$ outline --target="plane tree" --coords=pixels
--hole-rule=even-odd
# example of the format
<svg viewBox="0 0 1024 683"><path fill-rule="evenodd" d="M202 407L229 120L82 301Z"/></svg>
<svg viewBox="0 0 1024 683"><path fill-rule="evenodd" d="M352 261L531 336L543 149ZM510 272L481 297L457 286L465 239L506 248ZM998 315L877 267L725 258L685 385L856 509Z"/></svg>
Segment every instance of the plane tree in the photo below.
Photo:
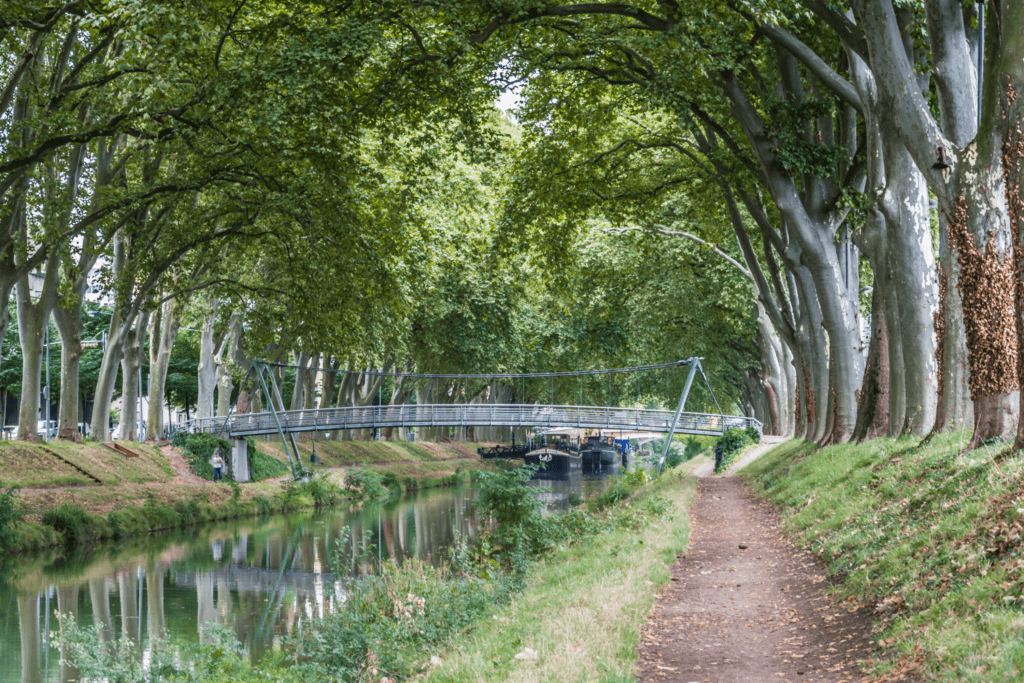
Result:
<svg viewBox="0 0 1024 683"><path fill-rule="evenodd" d="M878 112L866 124L864 111L875 103L864 101L851 76L857 65L844 51L843 34L822 30L823 22L798 5L783 3L607 3L509 2L496 6L473 3L460 27L469 43L505 40L514 77L536 82L544 72L574 71L609 84L637 91L650 107L690 121L687 138L714 133L718 145L733 154L731 164L747 171L779 217L776 233L791 240L776 240L808 270L827 340L829 387L821 397L820 386L805 387L805 394L816 394L828 420L823 440L845 439L854 428L864 351L860 333L857 278L850 278L834 244L842 226L859 213L875 208L875 219L914 226L910 230L889 230L894 248L874 262L894 273L910 273L893 284L905 294L907 320L914 320L900 340L912 346L897 364L906 378L892 417L893 430L923 433L930 428L935 405L932 318L936 296L935 280L928 267L930 254L927 201L920 178L892 138L885 148L878 139ZM895 156L887 177L876 159L890 149ZM890 197L913 195L915 203L900 208ZM550 105L552 94L536 98L541 108ZM562 105L579 95L572 91L557 100Z"/></svg>

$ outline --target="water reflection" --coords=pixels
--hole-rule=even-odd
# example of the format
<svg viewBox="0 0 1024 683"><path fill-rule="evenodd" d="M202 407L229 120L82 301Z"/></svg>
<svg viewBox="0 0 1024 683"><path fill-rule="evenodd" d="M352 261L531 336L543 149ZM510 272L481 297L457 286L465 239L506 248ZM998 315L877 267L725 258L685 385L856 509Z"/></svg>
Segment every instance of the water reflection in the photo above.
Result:
<svg viewBox="0 0 1024 683"><path fill-rule="evenodd" d="M236 522L203 528L200 532L171 533L73 551L50 551L19 559L20 566L10 585L14 590L0 595L0 683L69 683L78 679L78 671L61 663L61 654L48 636L60 627L54 613L69 614L83 627L98 626L101 642L130 638L140 659L162 634L184 641L208 641L211 622L232 630L255 662L303 621L329 614L351 577L374 572L381 561L393 558L400 564L412 556L437 566L457 539L474 537L478 529L469 514L472 493L467 487L431 491L367 507ZM584 497L605 487L602 476L576 473L568 478L535 480L538 496L550 512L567 507L572 494Z"/></svg>

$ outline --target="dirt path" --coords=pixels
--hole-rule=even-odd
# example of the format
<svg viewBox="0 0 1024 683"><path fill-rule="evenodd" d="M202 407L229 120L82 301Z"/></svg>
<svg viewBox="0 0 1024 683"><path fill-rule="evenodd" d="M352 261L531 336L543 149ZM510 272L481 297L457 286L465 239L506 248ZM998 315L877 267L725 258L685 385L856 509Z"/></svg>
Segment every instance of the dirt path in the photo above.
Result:
<svg viewBox="0 0 1024 683"><path fill-rule="evenodd" d="M160 446L160 452L168 461L170 465L177 475L175 483L179 483L199 485L209 483L205 480L192 473L184 459L175 447L169 445Z"/></svg>
<svg viewBox="0 0 1024 683"><path fill-rule="evenodd" d="M871 657L871 622L867 613L848 613L825 595L826 584L823 572L811 556L794 548L778 531L777 516L768 503L758 500L739 480L727 477L704 477L699 483L698 498L690 512L692 532L688 549L671 568L672 578L642 629L637 675L639 681L717 683L797 680L853 683L862 680L857 662Z"/></svg>

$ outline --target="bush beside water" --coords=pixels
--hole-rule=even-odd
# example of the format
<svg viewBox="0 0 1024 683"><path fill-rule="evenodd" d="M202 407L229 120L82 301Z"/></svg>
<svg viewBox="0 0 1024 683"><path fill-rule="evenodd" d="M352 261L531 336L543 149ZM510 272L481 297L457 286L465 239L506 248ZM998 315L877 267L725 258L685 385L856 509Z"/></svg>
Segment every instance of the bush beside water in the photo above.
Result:
<svg viewBox="0 0 1024 683"><path fill-rule="evenodd" d="M0 493L0 552L4 552L15 547L17 539L17 535L13 529L15 524L20 521L20 516L15 507L14 492L14 488L9 488Z"/></svg>
<svg viewBox="0 0 1024 683"><path fill-rule="evenodd" d="M651 479L644 470L614 478L614 494L596 498L557 517L544 517L527 483L533 468L513 468L501 471L481 473L477 518L491 521L472 545L455 547L450 562L438 569L417 560L405 561L401 567L386 562L379 575L359 578L345 582L345 599L337 601L335 611L321 619L304 620L295 634L283 640L281 650L253 667L228 629L214 629L203 634L213 642L200 646L165 639L155 643L150 668L144 673L135 657L117 657L119 651L131 652L132 644L108 648L95 628L79 628L65 621L58 637L69 662L81 669L80 681L214 681L229 683L257 680L296 681L326 680L347 681L397 681L412 678L431 668L430 657L444 653L454 637L481 621L523 587L527 568L539 557L615 529L641 529L656 519L667 519L671 505L660 495L648 495L636 500L631 495ZM343 549L352 545L340 542L331 557L331 568L336 577L350 572L353 558L346 558ZM315 494L308 484L288 486L282 498ZM357 477L361 486L374 478Z"/></svg>

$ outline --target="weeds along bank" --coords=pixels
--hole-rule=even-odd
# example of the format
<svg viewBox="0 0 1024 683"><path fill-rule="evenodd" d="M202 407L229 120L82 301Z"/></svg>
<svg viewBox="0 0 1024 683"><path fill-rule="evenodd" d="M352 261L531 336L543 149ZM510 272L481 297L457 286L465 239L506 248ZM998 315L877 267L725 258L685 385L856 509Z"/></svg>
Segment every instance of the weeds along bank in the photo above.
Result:
<svg viewBox="0 0 1024 683"><path fill-rule="evenodd" d="M1024 453L1013 453L1004 445L993 445L960 455L970 436L957 433L939 436L922 446L919 439L886 439L819 449L797 442L784 443L745 468L743 474L753 486L781 507L787 528L824 562L845 604L870 608L877 620L877 640L888 648L889 658L868 663L875 673L915 673L938 681L1021 681L1024 673Z"/></svg>
<svg viewBox="0 0 1024 683"><path fill-rule="evenodd" d="M474 543L457 547L446 565L438 569L420 562L383 566L379 575L344 583L336 611L320 619L305 620L270 656L252 665L231 632L219 630L203 634L213 639L204 646L165 640L150 657L150 680L202 681L400 681L418 677L430 680L505 680L517 668L530 667L550 673L549 680L621 680L631 670L640 624L653 601L656 587L668 579L666 565L684 548L688 531L684 510L694 494L694 482L673 471L652 484L642 474L619 478L607 492L562 515L544 517L527 483L529 470L511 469L479 475L476 513L483 531ZM79 681L143 680L141 659L130 654L137 644L123 641L116 648L103 643L97 630L64 626L60 635L69 663L80 668ZM336 551L330 559L332 573L346 575L346 553ZM561 660L561 653L571 651L572 663Z"/></svg>
<svg viewBox="0 0 1024 683"><path fill-rule="evenodd" d="M375 499L399 492L459 484L470 480L480 463L443 461L424 449L430 461L397 461L385 467L366 467L326 472L314 468L312 480L297 484L290 483L290 467L249 440L248 456L251 477L260 481L239 485L232 481L228 471L223 483L214 484L210 459L217 445L228 454L230 443L210 435L177 435L174 443L192 474L210 484L183 484L174 480L175 474L168 461L154 446L135 445L141 457L128 459L97 444L50 444L45 447L26 444L2 444L0 459L9 455L21 463L29 454L37 465L35 471L19 471L17 477L0 470L0 553L20 552L52 546L130 537L153 532L196 527L203 524L244 517L291 512L306 508L320 508L361 499ZM55 483L68 467L70 462L91 477L72 488L61 488ZM53 487L21 492L10 485L24 486L26 476ZM416 458L421 453L401 449L396 451Z"/></svg>
<svg viewBox="0 0 1024 683"><path fill-rule="evenodd" d="M531 567L524 590L479 627L461 637L447 657L423 679L429 683L514 680L632 682L641 625L653 605L658 591L670 578L669 567L686 548L690 529L686 512L696 494L696 479L687 473L701 459L667 471L659 478L623 499L622 490L612 486L602 497L603 501L619 500L610 510L605 526L596 534L580 533L585 542L560 544Z"/></svg>

